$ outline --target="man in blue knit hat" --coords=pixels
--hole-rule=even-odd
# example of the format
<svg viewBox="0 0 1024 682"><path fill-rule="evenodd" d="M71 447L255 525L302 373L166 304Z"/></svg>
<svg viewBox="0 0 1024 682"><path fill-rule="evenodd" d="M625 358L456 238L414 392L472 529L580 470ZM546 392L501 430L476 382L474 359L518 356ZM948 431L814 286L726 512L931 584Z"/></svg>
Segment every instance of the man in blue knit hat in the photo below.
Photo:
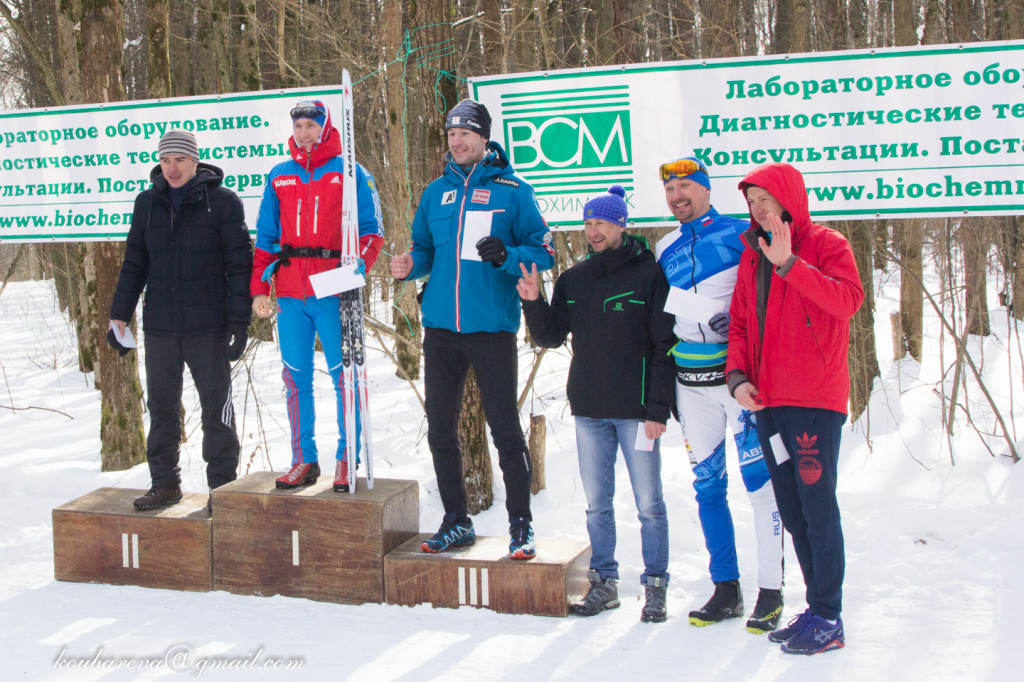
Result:
<svg viewBox="0 0 1024 682"><path fill-rule="evenodd" d="M404 281L431 275L422 300L423 346L428 440L445 515L437 533L422 544L422 551L435 553L475 543L475 532L468 514L457 426L465 379L471 366L474 370L503 475L510 526L509 554L512 559L531 559L537 554L531 522L529 456L517 409L517 336L521 317L518 297L514 294L520 263L546 269L554 265L550 231L542 218L531 186L516 175L502 146L489 140L491 119L485 105L467 98L449 110L445 124L449 150L443 175L428 186L421 197L412 226L412 252L392 257L391 275Z"/></svg>
<svg viewBox="0 0 1024 682"><path fill-rule="evenodd" d="M646 601L640 617L643 622L662 622L667 618L666 597L668 579L668 524L662 490L659 439L664 432L674 398L675 369L669 353L675 342L672 316L663 311L669 286L645 240L625 234L627 211L623 187L616 185L591 200L584 207L585 232L590 246L588 257L562 274L556 282L550 306L541 296L536 267L528 272L523 264L518 288L531 337L542 347L559 347L571 332L573 353L566 390L575 421L580 473L588 503L587 527L592 549L589 575L591 586L583 601L572 606L572 613L587 617L620 606L617 590L618 564L615 558L616 531L613 506L616 453L620 448L627 467L640 520Z"/></svg>
<svg viewBox="0 0 1024 682"><path fill-rule="evenodd" d="M758 600L746 628L758 635L776 629L782 610L782 528L772 485L759 442L753 415L730 397L724 374L728 343L729 309L743 247L740 236L749 226L749 221L722 216L710 204L710 180L706 169L696 157L684 157L664 164L659 168L669 208L681 226L658 241L657 256L671 287L678 288L683 304L675 308L675 334L679 339L672 351L677 369L676 402L693 472L698 512L710 559L710 573L716 591L701 609L689 612L690 624L701 626L744 615L744 605L740 585L734 526L727 499L728 479L725 458L725 427L731 428L739 455L741 475L753 507L758 553Z"/></svg>

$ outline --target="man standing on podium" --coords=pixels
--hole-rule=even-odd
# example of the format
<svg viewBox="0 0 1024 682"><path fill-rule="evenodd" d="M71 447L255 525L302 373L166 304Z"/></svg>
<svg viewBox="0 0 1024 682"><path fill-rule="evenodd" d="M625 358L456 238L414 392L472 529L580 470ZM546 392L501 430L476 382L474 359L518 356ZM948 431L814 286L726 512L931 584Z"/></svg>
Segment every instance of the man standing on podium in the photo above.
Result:
<svg viewBox="0 0 1024 682"><path fill-rule="evenodd" d="M475 543L475 532L468 516L457 428L464 384L470 366L474 369L503 475L510 526L510 557L530 560L536 553L531 523L529 454L521 426L517 404L517 336L522 311L515 290L522 262L545 270L554 266L551 236L539 210L532 188L515 173L504 150L490 139L491 117L484 104L466 98L447 113L446 130L449 149L444 173L424 190L412 224L412 252L392 257L391 274L399 280L412 280L431 274L422 302L423 342L428 440L445 515L437 533L423 544L422 551L434 553Z"/></svg>

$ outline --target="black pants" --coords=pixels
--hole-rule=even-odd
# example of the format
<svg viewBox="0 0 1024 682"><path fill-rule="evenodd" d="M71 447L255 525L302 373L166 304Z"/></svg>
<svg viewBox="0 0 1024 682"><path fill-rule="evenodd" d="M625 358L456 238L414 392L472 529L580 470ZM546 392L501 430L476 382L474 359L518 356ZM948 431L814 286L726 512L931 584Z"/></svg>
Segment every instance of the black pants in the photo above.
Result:
<svg viewBox="0 0 1024 682"><path fill-rule="evenodd" d="M520 424L516 393L518 376L516 335L510 332L487 332L459 333L439 328L425 328L423 347L425 370L425 399L428 424L428 443L431 451L440 494L445 511L465 515L467 511L461 451L458 442L457 428L465 381L469 368L473 367L481 393L485 414L498 455L506 492L506 507L510 517L523 517L531 521L529 454Z"/></svg>
<svg viewBox="0 0 1024 682"><path fill-rule="evenodd" d="M790 406L767 407L756 413L758 434L765 456L783 526L792 536L793 544L805 581L807 603L813 613L829 620L837 619L842 609L842 586L845 569L844 541L836 493L838 460L842 427L846 420L846 414L827 409ZM780 435L791 457L778 466L769 439L776 434Z"/></svg>
<svg viewBox="0 0 1024 682"><path fill-rule="evenodd" d="M223 334L177 337L145 336L148 406L150 413L150 430L147 443L147 458L154 487L175 487L180 484L179 451L181 432L180 408L183 389L183 365L188 365L200 398L203 436L202 455L207 465L207 482L211 489L236 479L240 445L235 429L234 411L231 399L230 363L227 357Z"/></svg>

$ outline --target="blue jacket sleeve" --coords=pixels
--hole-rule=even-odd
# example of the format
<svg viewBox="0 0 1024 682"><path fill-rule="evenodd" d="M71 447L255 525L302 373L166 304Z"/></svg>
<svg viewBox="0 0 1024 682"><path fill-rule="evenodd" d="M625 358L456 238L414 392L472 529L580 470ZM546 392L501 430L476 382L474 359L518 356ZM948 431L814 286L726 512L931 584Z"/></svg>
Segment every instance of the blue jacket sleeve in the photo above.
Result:
<svg viewBox="0 0 1024 682"><path fill-rule="evenodd" d="M421 197L412 223L412 244L411 253L413 260L413 267L406 280L414 280L429 274L432 268L434 256L434 246L428 223L429 218L428 214L431 203L428 198L430 189L429 185Z"/></svg>
<svg viewBox="0 0 1024 682"><path fill-rule="evenodd" d="M371 173L358 163L356 163L356 176L358 207L359 236L374 235L384 238L384 233L379 196L374 178Z"/></svg>
<svg viewBox="0 0 1024 682"><path fill-rule="evenodd" d="M511 275L518 277L521 273L519 265L523 263L529 270L532 263L536 263L539 272L552 268L554 264L554 252L550 242L551 238L549 229L542 217L532 189L528 184L522 183L516 191L517 214L513 221L513 233L516 244L506 244L508 255L500 269Z"/></svg>

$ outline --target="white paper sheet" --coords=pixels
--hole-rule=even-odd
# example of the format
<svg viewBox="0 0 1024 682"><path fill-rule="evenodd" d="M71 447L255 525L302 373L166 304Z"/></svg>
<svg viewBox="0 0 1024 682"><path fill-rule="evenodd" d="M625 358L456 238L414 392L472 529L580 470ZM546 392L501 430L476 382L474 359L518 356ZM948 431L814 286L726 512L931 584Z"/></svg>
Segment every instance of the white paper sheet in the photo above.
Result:
<svg viewBox="0 0 1024 682"><path fill-rule="evenodd" d="M317 298L323 298L364 286L365 282L364 276L355 272L358 264L353 264L310 276L310 280Z"/></svg>
<svg viewBox="0 0 1024 682"><path fill-rule="evenodd" d="M665 304L665 311L680 317L696 321L700 323L705 323L713 316L726 310L726 303L711 298L699 295L691 291L672 286Z"/></svg>
<svg viewBox="0 0 1024 682"><path fill-rule="evenodd" d="M769 439L775 459L776 465L780 465L791 458L786 447L780 434L776 434Z"/></svg>
<svg viewBox="0 0 1024 682"><path fill-rule="evenodd" d="M638 425L636 441L634 446L636 450L645 451L653 451L654 441L648 438L647 438L643 421Z"/></svg>
<svg viewBox="0 0 1024 682"><path fill-rule="evenodd" d="M465 215L463 228L462 259L467 260L481 261L476 245L478 241L490 235L493 213L489 211L468 211Z"/></svg>
<svg viewBox="0 0 1024 682"><path fill-rule="evenodd" d="M127 348L138 348L137 344L133 336L129 326L125 326L123 335L119 334L119 330L118 325L113 324L111 320L111 328L113 329L115 338L122 347Z"/></svg>

